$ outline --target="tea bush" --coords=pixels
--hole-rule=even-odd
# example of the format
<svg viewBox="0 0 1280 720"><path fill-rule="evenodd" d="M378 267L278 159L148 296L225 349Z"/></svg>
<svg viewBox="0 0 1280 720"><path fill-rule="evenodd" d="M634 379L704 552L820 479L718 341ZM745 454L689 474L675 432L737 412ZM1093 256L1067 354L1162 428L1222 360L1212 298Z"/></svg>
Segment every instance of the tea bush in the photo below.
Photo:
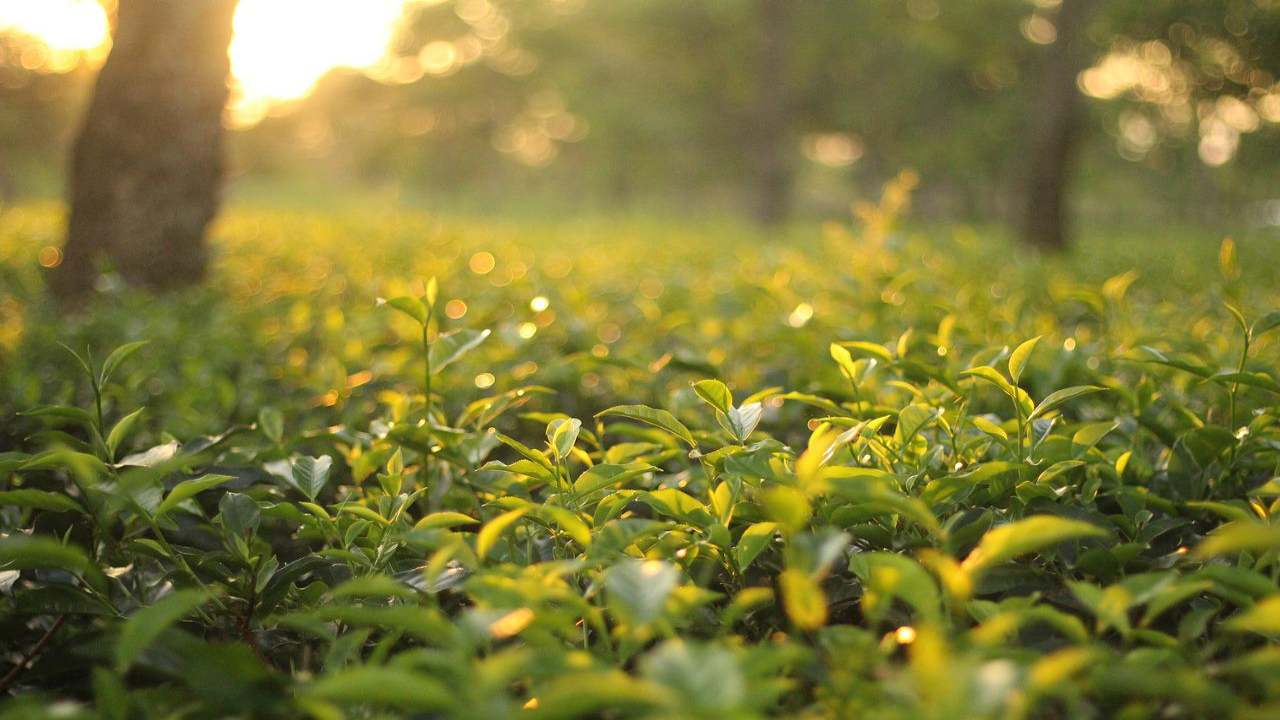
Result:
<svg viewBox="0 0 1280 720"><path fill-rule="evenodd" d="M907 182L859 213L860 225L765 239L728 228L596 223L535 227L435 219L406 212L325 214L238 210L218 226L218 272L205 289L157 298L131 293L107 277L92 308L63 317L42 297L37 262L54 263L60 209L28 206L0 214L0 685L2 717L942 717L1275 717L1280 707L1280 527L1271 523L1280 493L1280 284L1269 239L1089 244L1072 261L1029 258L969 227L909 233L895 225Z"/></svg>

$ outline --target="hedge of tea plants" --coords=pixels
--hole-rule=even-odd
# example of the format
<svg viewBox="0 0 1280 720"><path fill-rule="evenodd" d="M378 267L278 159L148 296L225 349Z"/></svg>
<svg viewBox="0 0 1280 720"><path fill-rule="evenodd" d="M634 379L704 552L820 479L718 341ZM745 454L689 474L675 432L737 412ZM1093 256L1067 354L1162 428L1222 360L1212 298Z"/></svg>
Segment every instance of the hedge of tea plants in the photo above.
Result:
<svg viewBox="0 0 1280 720"><path fill-rule="evenodd" d="M307 213L237 209L217 227L217 270L204 289L156 297L131 292L107 274L88 308L60 311L43 296L40 265L56 264L61 210L33 205L0 214L0 711L2 718L640 718L1275 717L1280 714L1280 471L1280 274L1274 237L1092 240L1067 259L1032 258L972 227L904 231L895 221L907 188L897 185L853 223L764 237L730 227L603 221L534 225L434 218L405 211Z"/></svg>

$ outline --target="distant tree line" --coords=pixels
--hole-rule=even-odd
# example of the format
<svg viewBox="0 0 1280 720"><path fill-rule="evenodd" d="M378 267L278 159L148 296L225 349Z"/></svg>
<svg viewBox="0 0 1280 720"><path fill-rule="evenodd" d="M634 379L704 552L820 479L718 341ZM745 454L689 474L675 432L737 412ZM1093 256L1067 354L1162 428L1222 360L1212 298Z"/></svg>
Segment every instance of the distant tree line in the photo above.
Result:
<svg viewBox="0 0 1280 720"><path fill-rule="evenodd" d="M1172 209L1175 192L1204 199L1206 186L1249 196L1280 158L1280 3L1269 0L968 0L963 4L924 0L727 0L719 1L473 0L420 6L397 42L394 60L374 78L336 72L295 109L235 135L242 168L276 174L319 165L357 180L392 180L431 194L556 194L611 207L673 202L696 208L740 207L766 226L783 222L797 211L826 210L908 166L922 174L922 203L947 218L1004 220L1033 245L1054 250L1069 246L1081 171L1093 196ZM71 222L64 262L51 281L62 296L74 298L90 287L98 256L106 254L128 280L155 287L185 284L204 272L203 233L215 212L223 172L221 116L228 82L227 44L236 0L119 0L115 45L99 76L74 149L70 178Z"/></svg>

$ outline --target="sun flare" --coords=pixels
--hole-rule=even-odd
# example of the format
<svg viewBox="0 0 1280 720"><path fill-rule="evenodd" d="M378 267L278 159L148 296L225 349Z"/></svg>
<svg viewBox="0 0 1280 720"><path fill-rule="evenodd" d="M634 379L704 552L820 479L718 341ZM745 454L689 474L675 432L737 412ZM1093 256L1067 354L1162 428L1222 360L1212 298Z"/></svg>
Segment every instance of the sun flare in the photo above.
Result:
<svg viewBox="0 0 1280 720"><path fill-rule="evenodd" d="M337 67L369 69L384 59L406 7L422 0L240 0L234 21L234 36L229 50L233 79L233 98L229 114L232 122L241 125L258 121L276 104L305 97L324 74ZM34 70L65 71L69 58L87 57L99 61L109 43L108 15L97 0L0 0L0 32L13 32L40 40L48 57L33 57Z"/></svg>
<svg viewBox="0 0 1280 720"><path fill-rule="evenodd" d="M252 123L276 103L301 98L309 92L320 77L333 68L344 67L361 69L371 67L384 57L406 4L405 0L241 0L234 22L234 37L229 51L237 90L232 110L233 120Z"/></svg>

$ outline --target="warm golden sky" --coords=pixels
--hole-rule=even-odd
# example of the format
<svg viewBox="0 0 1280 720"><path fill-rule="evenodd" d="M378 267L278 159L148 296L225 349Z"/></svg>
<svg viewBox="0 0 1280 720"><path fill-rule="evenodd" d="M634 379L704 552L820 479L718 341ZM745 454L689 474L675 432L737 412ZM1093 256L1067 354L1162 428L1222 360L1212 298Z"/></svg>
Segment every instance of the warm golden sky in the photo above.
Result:
<svg viewBox="0 0 1280 720"><path fill-rule="evenodd" d="M334 67L370 68L382 60L405 6L423 0L240 0L235 22L235 34L230 52L238 94L231 112L242 122L251 122L273 103L304 97L319 77ZM107 18L98 0L0 0L0 30L19 31L39 38L48 46L53 64L86 50L101 53L107 41Z"/></svg>

